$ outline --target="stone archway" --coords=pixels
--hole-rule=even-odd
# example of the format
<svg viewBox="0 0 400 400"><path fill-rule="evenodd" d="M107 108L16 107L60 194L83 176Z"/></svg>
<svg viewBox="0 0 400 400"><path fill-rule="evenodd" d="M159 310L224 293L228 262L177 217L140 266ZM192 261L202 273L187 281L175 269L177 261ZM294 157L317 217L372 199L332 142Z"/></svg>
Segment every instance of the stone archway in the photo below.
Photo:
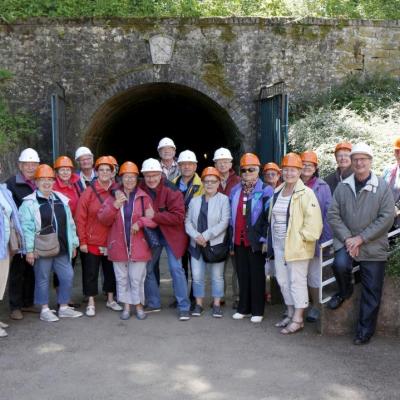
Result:
<svg viewBox="0 0 400 400"><path fill-rule="evenodd" d="M238 127L227 111L222 106L205 94L197 90L182 84L161 82L154 82L136 85L118 92L102 103L93 115L85 135L85 142L97 155L106 154L113 154L120 163L127 160L131 160L140 164L147 157L157 157L157 143L162 137L169 136L176 142L178 152L188 149L195 151L199 162L199 171L202 167L212 164L212 156L215 149L222 146L230 148L237 161L243 150L242 138Z"/></svg>

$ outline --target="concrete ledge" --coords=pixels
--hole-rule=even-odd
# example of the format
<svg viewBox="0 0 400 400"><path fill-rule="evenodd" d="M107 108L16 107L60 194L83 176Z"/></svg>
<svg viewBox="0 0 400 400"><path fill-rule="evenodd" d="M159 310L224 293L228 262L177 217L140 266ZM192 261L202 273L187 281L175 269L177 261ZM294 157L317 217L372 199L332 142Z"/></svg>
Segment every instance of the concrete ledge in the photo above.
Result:
<svg viewBox="0 0 400 400"><path fill-rule="evenodd" d="M342 306L337 310L331 311L324 305L321 314L321 318L319 330L322 335L331 335L336 336L354 334L359 312L359 306L361 289L361 285L357 283L352 297L344 302ZM378 318L376 334L384 336L391 336L400 337L400 278L385 277L382 299Z"/></svg>

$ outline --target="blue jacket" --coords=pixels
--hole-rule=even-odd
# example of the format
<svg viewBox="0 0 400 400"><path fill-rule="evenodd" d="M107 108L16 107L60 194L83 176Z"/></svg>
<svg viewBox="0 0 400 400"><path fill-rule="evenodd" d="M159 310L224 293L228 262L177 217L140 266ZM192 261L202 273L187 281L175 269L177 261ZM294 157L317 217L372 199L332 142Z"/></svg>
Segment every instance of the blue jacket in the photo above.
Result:
<svg viewBox="0 0 400 400"><path fill-rule="evenodd" d="M18 209L13 199L11 191L7 189L5 184L0 184L0 190L4 197L8 202L12 209L11 218L13 222L18 236L19 236L22 247L20 253L25 253L25 245L24 238L20 221L19 216ZM4 223L3 213L4 213L3 209L0 206L0 259L6 258L8 251L8 240L6 240L6 227Z"/></svg>
<svg viewBox="0 0 400 400"><path fill-rule="evenodd" d="M246 208L247 232L249 241L250 241L253 252L262 250L262 245L266 240L268 228L268 224L267 211L269 207L270 200L273 195L273 188L265 184L259 179L258 179L253 191L250 195L248 201L251 206ZM242 189L241 183L239 183L233 187L230 195L231 209L232 244L233 245L235 234L235 227L237 214L237 210Z"/></svg>
<svg viewBox="0 0 400 400"><path fill-rule="evenodd" d="M34 252L34 241L36 232L40 231L41 227L41 217L39 208L40 206L37 200L35 191L30 195L25 197L19 211L23 231L26 243L26 252ZM79 241L76 232L76 227L68 204L69 198L58 192L53 192L63 203L67 219L66 227L67 225L67 236L69 256L71 260L74 248L79 247Z"/></svg>

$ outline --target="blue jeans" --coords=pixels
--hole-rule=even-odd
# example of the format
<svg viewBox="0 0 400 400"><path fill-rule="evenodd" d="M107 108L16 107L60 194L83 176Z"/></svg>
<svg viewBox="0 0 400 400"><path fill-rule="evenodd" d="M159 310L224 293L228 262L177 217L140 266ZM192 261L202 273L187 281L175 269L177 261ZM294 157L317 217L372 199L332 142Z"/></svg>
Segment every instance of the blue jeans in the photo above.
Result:
<svg viewBox="0 0 400 400"><path fill-rule="evenodd" d="M59 281L59 285L57 293L57 300L59 304L66 304L69 302L70 298L73 280L73 269L68 255L66 254L48 258L38 258L35 262L34 267L35 277L34 304L43 305L49 303L49 289L50 283L49 283L51 271L55 272L57 274Z"/></svg>
<svg viewBox="0 0 400 400"><path fill-rule="evenodd" d="M224 295L224 269L225 261L218 263L206 263L201 255L200 256L199 260L198 260L191 256L191 263L193 283L193 293L196 298L201 298L205 297L205 275L207 266L211 272L211 277L212 297L217 298L222 298Z"/></svg>
<svg viewBox="0 0 400 400"><path fill-rule="evenodd" d="M359 261L360 268L361 282L362 287L361 291L360 310L357 328L357 335L364 338L369 338L374 334L381 300L384 277L385 261ZM353 292L352 277L353 260L344 247L335 253L333 268L339 289L340 296L344 298L349 298Z"/></svg>
<svg viewBox="0 0 400 400"><path fill-rule="evenodd" d="M160 308L161 305L160 292L156 277L154 272L154 268L164 247L166 249L170 274L172 278L174 294L176 298L179 311L189 311L190 304L188 297L188 288L184 271L182 267L181 259L177 259L174 255L171 249L163 237L161 240L161 246L153 250L152 258L146 265L147 272L145 282L145 298L147 307Z"/></svg>

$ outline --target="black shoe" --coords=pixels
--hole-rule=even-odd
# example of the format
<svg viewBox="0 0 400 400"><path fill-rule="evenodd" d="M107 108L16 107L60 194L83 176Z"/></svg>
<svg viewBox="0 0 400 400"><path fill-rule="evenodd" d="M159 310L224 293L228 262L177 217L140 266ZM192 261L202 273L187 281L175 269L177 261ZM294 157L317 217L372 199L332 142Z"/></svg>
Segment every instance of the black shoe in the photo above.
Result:
<svg viewBox="0 0 400 400"><path fill-rule="evenodd" d="M366 337L356 336L353 340L353 344L356 345L364 345L370 342L370 338Z"/></svg>
<svg viewBox="0 0 400 400"><path fill-rule="evenodd" d="M196 316L198 317L202 315L203 311L203 307L199 306L201 305L196 304L193 310L191 310L191 314L192 316Z"/></svg>
<svg viewBox="0 0 400 400"><path fill-rule="evenodd" d="M332 310L334 310L340 307L344 301L345 299L338 294L335 294L329 301L327 304L327 307Z"/></svg>
<svg viewBox="0 0 400 400"><path fill-rule="evenodd" d="M235 300L232 305L232 309L237 310L239 303L239 301Z"/></svg>

